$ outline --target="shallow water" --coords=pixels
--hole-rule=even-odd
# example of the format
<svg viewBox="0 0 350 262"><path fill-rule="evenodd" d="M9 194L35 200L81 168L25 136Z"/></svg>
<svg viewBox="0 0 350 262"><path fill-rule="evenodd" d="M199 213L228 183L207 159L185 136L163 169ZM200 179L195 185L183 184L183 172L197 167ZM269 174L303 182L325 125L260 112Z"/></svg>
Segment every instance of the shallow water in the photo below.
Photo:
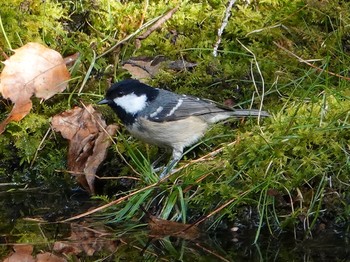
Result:
<svg viewBox="0 0 350 262"><path fill-rule="evenodd" d="M270 232L262 232L257 243L253 245L256 232L256 228L247 229L241 228L235 232L225 231L207 233L203 231L200 237L192 240L172 237L156 238L150 236L146 225L133 221L129 224L110 225L108 228L89 219L72 223L59 223L47 221L56 221L80 213L97 204L91 201L87 195L80 191L64 193L60 191L50 193L38 188L12 191L2 190L0 194L2 204L0 208L0 259L7 257L13 252L14 243L28 243L34 248L30 256L34 257L45 252L72 261L95 261L99 258L108 261L234 261L350 261L350 234L343 228L329 228L322 230L311 238L295 240L294 234L283 233L276 237L271 236Z"/></svg>

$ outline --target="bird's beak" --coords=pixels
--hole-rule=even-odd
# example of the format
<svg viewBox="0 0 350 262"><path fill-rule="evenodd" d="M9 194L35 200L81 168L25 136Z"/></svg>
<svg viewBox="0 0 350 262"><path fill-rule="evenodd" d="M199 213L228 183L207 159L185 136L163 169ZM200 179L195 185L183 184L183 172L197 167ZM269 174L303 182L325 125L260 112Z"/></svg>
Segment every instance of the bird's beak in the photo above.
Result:
<svg viewBox="0 0 350 262"><path fill-rule="evenodd" d="M109 104L109 100L105 99L102 100L97 103L98 105Z"/></svg>

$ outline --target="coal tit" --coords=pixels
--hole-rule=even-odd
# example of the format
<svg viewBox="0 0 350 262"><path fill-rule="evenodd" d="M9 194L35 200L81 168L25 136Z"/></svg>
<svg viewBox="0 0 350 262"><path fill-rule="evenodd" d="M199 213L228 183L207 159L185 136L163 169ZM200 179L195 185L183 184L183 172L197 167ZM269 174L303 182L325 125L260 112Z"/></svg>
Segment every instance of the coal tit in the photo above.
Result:
<svg viewBox="0 0 350 262"><path fill-rule="evenodd" d="M266 117L270 115L265 111L237 109L232 109L216 103L212 101L187 95L181 95L165 90L153 87L133 79L128 79L114 84L107 90L105 98L97 104L107 104L113 109L127 129L133 136L150 144L156 145L162 148L170 148L172 151L172 158L159 177L162 178L168 175L182 156L184 148L192 145L200 139L211 124L233 117L257 116Z"/></svg>

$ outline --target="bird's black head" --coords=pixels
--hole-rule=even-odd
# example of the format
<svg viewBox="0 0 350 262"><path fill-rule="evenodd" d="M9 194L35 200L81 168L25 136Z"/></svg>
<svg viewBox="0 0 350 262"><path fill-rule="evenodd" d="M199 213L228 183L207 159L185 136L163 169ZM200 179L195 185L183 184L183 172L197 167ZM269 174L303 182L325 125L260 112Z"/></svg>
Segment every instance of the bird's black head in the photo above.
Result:
<svg viewBox="0 0 350 262"><path fill-rule="evenodd" d="M149 86L134 79L128 79L113 84L106 92L105 99L101 100L98 104L108 104L116 113L123 123L128 125L133 123L137 114L144 110L148 103L152 101L158 96L159 90L155 88Z"/></svg>

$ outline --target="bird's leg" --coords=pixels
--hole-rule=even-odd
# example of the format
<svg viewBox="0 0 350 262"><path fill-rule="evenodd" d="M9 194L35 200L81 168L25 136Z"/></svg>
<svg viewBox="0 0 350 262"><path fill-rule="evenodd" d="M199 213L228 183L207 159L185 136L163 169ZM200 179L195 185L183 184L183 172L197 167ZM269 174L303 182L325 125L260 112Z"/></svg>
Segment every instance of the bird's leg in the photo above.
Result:
<svg viewBox="0 0 350 262"><path fill-rule="evenodd" d="M159 148L160 157L159 155L158 157L151 165L152 169L154 172L158 172L160 170L164 168L164 166L157 167L160 162L166 157L167 153L167 152L166 148Z"/></svg>
<svg viewBox="0 0 350 262"><path fill-rule="evenodd" d="M167 166L165 167L160 175L160 179L161 179L171 174L171 172L176 165L182 157L182 150L179 150L173 149L172 157Z"/></svg>

